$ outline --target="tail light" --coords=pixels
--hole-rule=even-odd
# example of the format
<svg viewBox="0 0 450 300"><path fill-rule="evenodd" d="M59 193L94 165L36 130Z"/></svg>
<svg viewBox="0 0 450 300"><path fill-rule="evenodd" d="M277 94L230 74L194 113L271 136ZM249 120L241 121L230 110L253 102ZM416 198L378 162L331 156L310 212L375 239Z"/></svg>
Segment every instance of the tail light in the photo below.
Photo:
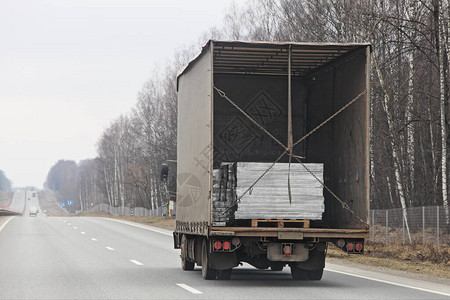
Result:
<svg viewBox="0 0 450 300"><path fill-rule="evenodd" d="M349 241L346 245L347 252L353 252L354 250L354 243L350 242Z"/></svg>
<svg viewBox="0 0 450 300"><path fill-rule="evenodd" d="M228 251L231 249L231 245L229 241L224 241L223 244L223 250Z"/></svg>
<svg viewBox="0 0 450 300"><path fill-rule="evenodd" d="M363 249L363 244L359 242L357 244L356 242L355 249L357 252L361 252Z"/></svg>
<svg viewBox="0 0 450 300"><path fill-rule="evenodd" d="M235 242L228 240L214 240L212 243L213 247L213 251L218 252L231 252L235 250L239 247L240 243L240 240L234 241Z"/></svg>
<svg viewBox="0 0 450 300"><path fill-rule="evenodd" d="M215 241L214 244L214 249L217 250L221 250L222 248L222 242L218 241Z"/></svg>
<svg viewBox="0 0 450 300"><path fill-rule="evenodd" d="M356 253L360 254L363 253L364 249L364 242L360 241L347 241L347 243L345 245L345 249L347 253Z"/></svg>
<svg viewBox="0 0 450 300"><path fill-rule="evenodd" d="M284 244L283 243L282 248L283 255L291 255L292 253L293 245L291 244Z"/></svg>

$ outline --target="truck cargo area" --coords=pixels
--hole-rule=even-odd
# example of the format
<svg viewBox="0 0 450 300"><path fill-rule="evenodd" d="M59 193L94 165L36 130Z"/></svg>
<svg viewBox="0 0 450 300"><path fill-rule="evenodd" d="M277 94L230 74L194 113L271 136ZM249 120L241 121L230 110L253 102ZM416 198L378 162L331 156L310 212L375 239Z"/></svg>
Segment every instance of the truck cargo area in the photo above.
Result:
<svg viewBox="0 0 450 300"><path fill-rule="evenodd" d="M229 277L227 272L241 261L246 261L257 267L279 269L288 263L294 279L321 279L327 242L333 242L349 253L362 253L364 240L368 233L369 195L369 90L370 44L356 44L267 43L263 42L209 41L198 56L186 66L178 78L177 223L174 235L175 247L182 249L182 262L201 265L206 275L212 270L219 272L208 277Z"/></svg>

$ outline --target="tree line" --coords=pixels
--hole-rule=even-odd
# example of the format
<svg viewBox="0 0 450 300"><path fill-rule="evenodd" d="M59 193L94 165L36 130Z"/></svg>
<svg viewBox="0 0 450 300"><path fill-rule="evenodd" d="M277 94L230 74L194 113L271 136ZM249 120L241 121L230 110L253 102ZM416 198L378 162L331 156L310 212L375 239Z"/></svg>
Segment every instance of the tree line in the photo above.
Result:
<svg viewBox="0 0 450 300"><path fill-rule="evenodd" d="M241 5L233 4L225 15L223 26L211 29L201 37L197 43L177 53L171 61L153 75L139 93L136 105L130 113L121 116L112 122L99 139L97 147L97 158L84 161L75 166L77 180L71 182L80 209L86 208L90 203L107 202L114 206L139 206L154 208L161 205L165 198L159 182L159 170L161 163L169 159L176 159L176 74L208 39L218 39L268 41L369 43L373 45L371 79L371 146L370 150L371 172L371 208L386 208L434 205L444 205L448 209L449 114L450 58L449 30L450 0L303 0L250 0Z"/></svg>
<svg viewBox="0 0 450 300"><path fill-rule="evenodd" d="M0 192L10 192L12 187L12 183L11 182L5 174L4 171L0 170Z"/></svg>

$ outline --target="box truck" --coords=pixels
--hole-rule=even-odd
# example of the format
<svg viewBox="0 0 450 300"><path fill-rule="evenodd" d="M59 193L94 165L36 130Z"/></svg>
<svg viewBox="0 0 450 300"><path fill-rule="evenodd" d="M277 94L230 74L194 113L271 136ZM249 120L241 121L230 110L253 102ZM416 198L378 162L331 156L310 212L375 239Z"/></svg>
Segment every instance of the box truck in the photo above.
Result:
<svg viewBox="0 0 450 300"><path fill-rule="evenodd" d="M196 265L201 266L203 279L230 279L233 268L245 262L259 269L281 270L288 265L294 280L321 280L328 243L333 243L343 251L354 254L364 253L364 240L368 237L369 199L369 91L371 45L362 43L337 44L224 41L210 40L202 49L200 54L183 69L177 78L178 103L177 118L177 155L176 228L173 234L175 249L181 249L181 265L183 270L193 270Z"/></svg>

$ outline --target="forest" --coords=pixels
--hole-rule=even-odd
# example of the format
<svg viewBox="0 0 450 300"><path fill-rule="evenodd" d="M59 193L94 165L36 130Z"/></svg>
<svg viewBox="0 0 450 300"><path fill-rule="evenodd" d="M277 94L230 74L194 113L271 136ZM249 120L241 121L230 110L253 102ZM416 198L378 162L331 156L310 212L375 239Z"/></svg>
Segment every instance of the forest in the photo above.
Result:
<svg viewBox="0 0 450 300"><path fill-rule="evenodd" d="M177 106L176 75L188 61L192 59L208 39L227 40L315 42L322 43L336 42L351 43L368 42L372 44L370 150L371 209L440 205L445 207L448 221L449 127L450 45L449 41L450 23L450 0L303 0L251 0L233 4L226 13L222 27L209 29L192 45L178 51L170 61L153 72L151 77L138 93L137 102L132 109L111 122L98 139L97 148L97 157L79 162L59 160L49 171L45 187L58 192L61 198L74 200L76 210L84 210L95 204L104 202L117 207L144 207L152 209L160 206L168 200L159 179L161 164L169 160L176 160L176 124Z"/></svg>

